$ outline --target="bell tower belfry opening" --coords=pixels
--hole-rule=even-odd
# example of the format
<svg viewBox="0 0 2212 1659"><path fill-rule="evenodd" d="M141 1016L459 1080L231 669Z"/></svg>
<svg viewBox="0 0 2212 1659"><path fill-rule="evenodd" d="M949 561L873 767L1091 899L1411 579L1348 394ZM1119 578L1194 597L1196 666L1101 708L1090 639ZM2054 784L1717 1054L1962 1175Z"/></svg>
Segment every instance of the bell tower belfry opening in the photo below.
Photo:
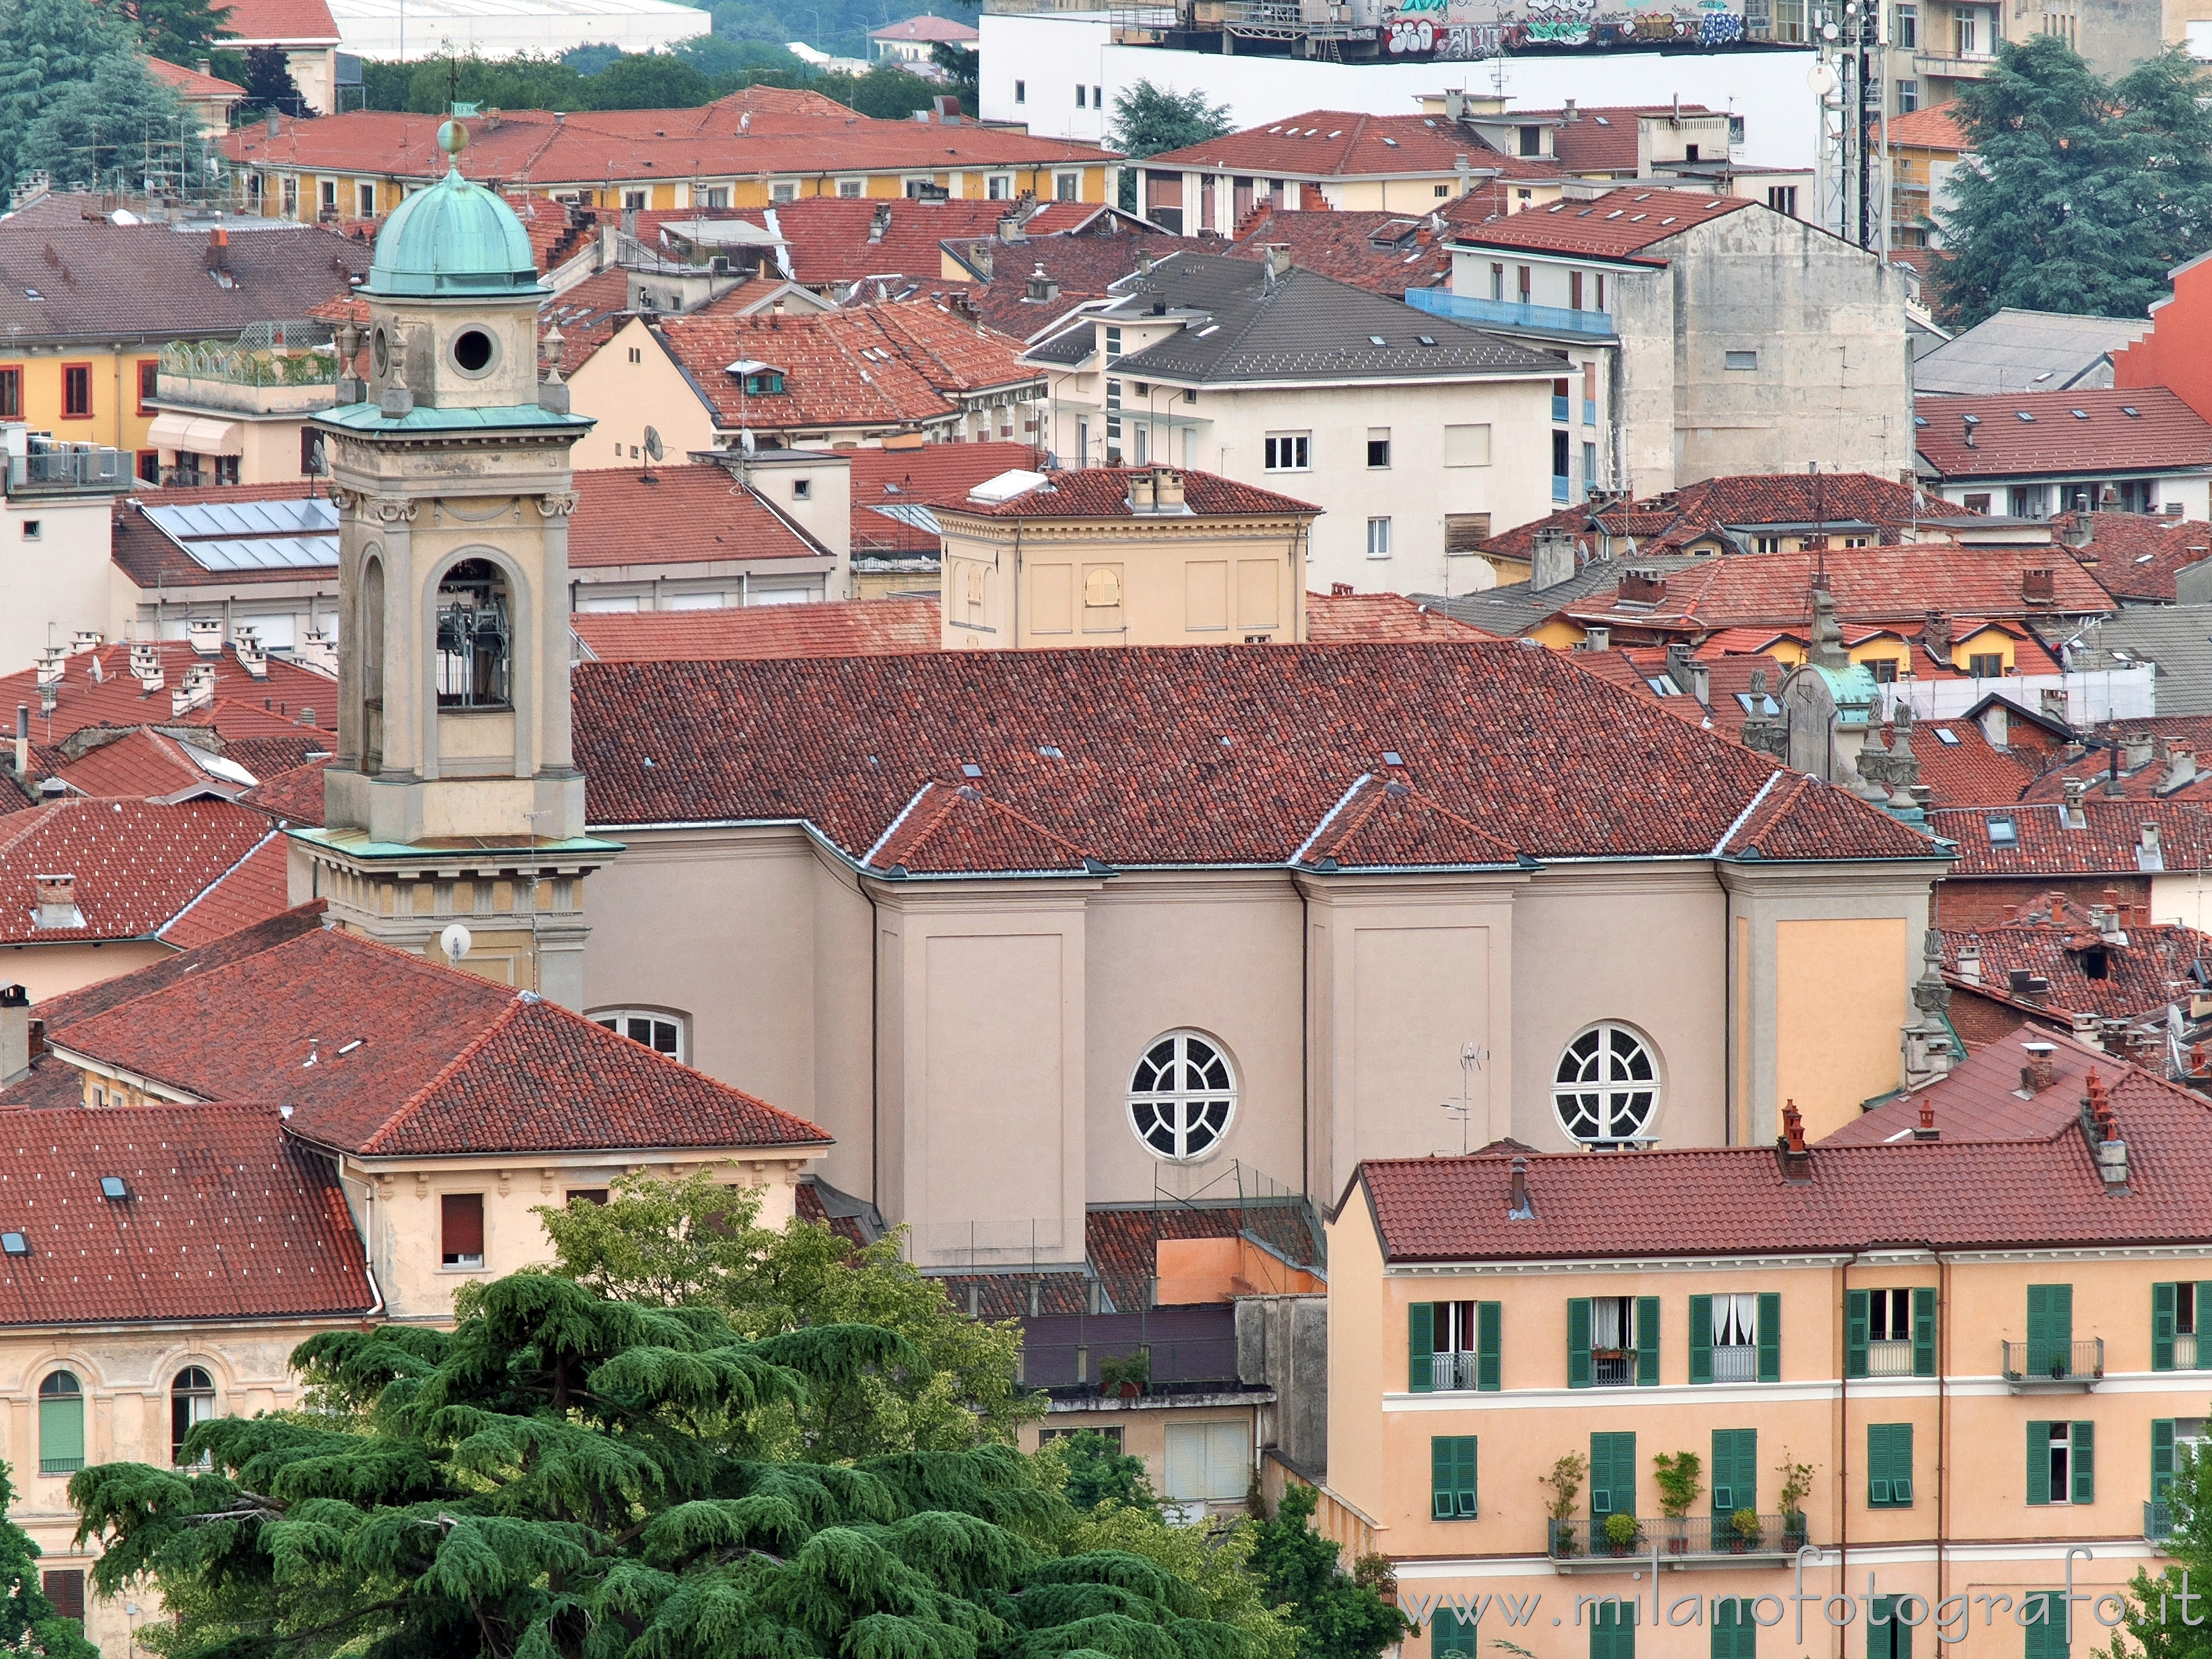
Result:
<svg viewBox="0 0 2212 1659"><path fill-rule="evenodd" d="M338 404L319 417L340 526L340 724L337 757L325 774L325 827L292 830L292 898L325 898L336 924L407 950L437 955L445 930L460 921L471 939L464 967L574 1007L580 1003L584 878L621 848L584 834L584 778L572 760L569 708L568 526L574 503L570 448L593 424L568 412L566 386L538 376L538 284L526 232L498 194L460 175L465 129L449 120L438 137L452 160L444 179L410 197L385 222L364 289L368 325L342 331Z"/></svg>

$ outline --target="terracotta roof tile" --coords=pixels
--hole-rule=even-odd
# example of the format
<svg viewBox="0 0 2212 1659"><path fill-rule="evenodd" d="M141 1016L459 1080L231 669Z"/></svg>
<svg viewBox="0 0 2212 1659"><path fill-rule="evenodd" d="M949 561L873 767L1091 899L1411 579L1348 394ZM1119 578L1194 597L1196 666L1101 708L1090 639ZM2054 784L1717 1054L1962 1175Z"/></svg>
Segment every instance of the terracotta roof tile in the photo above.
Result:
<svg viewBox="0 0 2212 1659"><path fill-rule="evenodd" d="M933 510L981 518L1060 520L1140 518L1128 502L1132 478L1150 477L1161 469L1151 467L1094 467L1049 472L1043 483L1001 502L983 502L965 493L945 492L922 499ZM1180 470L1189 517L1243 517L1319 514L1322 508L1279 493L1195 470Z"/></svg>
<svg viewBox="0 0 2212 1659"><path fill-rule="evenodd" d="M1911 728L1911 746L1920 767L1920 781L1933 789L1933 805L2000 805L2015 801L2037 775L2036 766L2019 753L1993 747L1979 723L1970 720L1917 721ZM1948 732L1956 742L1946 742L1942 733Z"/></svg>
<svg viewBox="0 0 2212 1659"><path fill-rule="evenodd" d="M1431 217L1378 211L1279 209L1271 206L1255 214L1224 252L1235 258L1263 258L1271 246L1287 246L1292 264L1390 297L1401 297L1407 290L1449 285L1451 258ZM1492 211L1504 213L1507 205L1501 201L1492 205Z"/></svg>
<svg viewBox="0 0 2212 1659"><path fill-rule="evenodd" d="M738 484L726 467L711 463L588 470L574 475L579 502L570 520L570 564L579 569L770 559L829 559L832 554L760 495Z"/></svg>
<svg viewBox="0 0 2212 1659"><path fill-rule="evenodd" d="M171 806L140 800L72 798L0 817L0 942L25 945L147 939L155 936L243 861L271 832L262 816L224 802L197 801ZM66 874L75 877L75 908L81 920L76 927L42 927L35 877ZM283 908L280 896L264 915Z"/></svg>
<svg viewBox="0 0 2212 1659"><path fill-rule="evenodd" d="M941 628L939 603L930 599L854 600L807 605L762 605L680 612L586 613L572 616L571 625L589 659L599 661L656 661L803 657L933 652L940 648Z"/></svg>
<svg viewBox="0 0 2212 1659"><path fill-rule="evenodd" d="M1399 775L1380 776L1370 774L1359 778L1302 850L1298 862L1313 868L1376 869L1516 865L1516 849L1424 795Z"/></svg>
<svg viewBox="0 0 2212 1659"><path fill-rule="evenodd" d="M2203 960L2212 938L2178 924L2152 924L2133 915L2124 918L2124 940L2106 938L2093 927L2086 908L2062 894L2051 892L2021 907L2015 917L1967 930L1942 930L1945 971L1958 973L1962 950L1971 942L1978 945L1981 982L2002 991L2015 970L2045 978L2051 988L2039 1004L2057 1013L2089 1013L2123 1019L2165 1010L2179 997L2185 998L2185 975L2191 964Z"/></svg>
<svg viewBox="0 0 2212 1659"><path fill-rule="evenodd" d="M1971 150L1972 145L1955 118L1956 103L1948 101L1888 118L1887 127L1887 140L1892 149L1908 148L1936 149L1963 152Z"/></svg>
<svg viewBox="0 0 2212 1659"><path fill-rule="evenodd" d="M42 713L35 667L0 677L0 708L27 704L33 711L33 734L40 743L56 743L90 726L212 726L222 738L278 735L300 730L298 717L312 708L317 729L335 731L337 688L332 678L276 656L268 658L265 678L257 678L238 662L234 648L203 659L185 641L163 641L155 646L162 665L165 689L146 695L129 672L131 646L109 643L66 659L52 717ZM173 716L170 693L182 685L186 670L204 662L215 669L216 702Z"/></svg>
<svg viewBox="0 0 2212 1659"><path fill-rule="evenodd" d="M1958 1059L1949 1073L1936 1087L1898 1097L1866 1112L1817 1143L1820 1146L1875 1145L1911 1136L1923 1095L1937 1110L1937 1132L1944 1141L2044 1140L2078 1121L2088 1078L2094 1073L2114 1089L2115 1098L2123 1099L2154 1081L2133 1066L2116 1066L2112 1056L2057 1031L2031 1027L2015 1030ZM2020 1097L2021 1068L2032 1060L2023 1045L2029 1042L2049 1043L2055 1081L2025 1100Z"/></svg>
<svg viewBox="0 0 2212 1659"><path fill-rule="evenodd" d="M237 805L258 811L281 823L306 827L322 827L325 821L325 788L323 775L331 760L327 757L264 776L258 784L236 799Z"/></svg>
<svg viewBox="0 0 2212 1659"><path fill-rule="evenodd" d="M2091 799L2112 799L2112 783L2117 769L2119 795L2132 803L2203 804L2212 799L2212 715L2166 715L2127 721L2124 732L2148 740L2149 757L2137 763L2124 745L2116 769L2111 749L2100 747L2067 756L2030 784L2022 799L2039 802L2063 801L2069 780L2086 782ZM2177 785L2172 749L2207 757L2206 766ZM2101 737L2108 740L2114 735L2107 729Z"/></svg>
<svg viewBox="0 0 2212 1659"><path fill-rule="evenodd" d="M1313 109L1288 118L1143 158L1142 166L1166 170L1223 171L1310 179L1433 173L1453 174L1462 156L1479 170L1506 159L1472 131L1442 116L1385 115Z"/></svg>
<svg viewBox="0 0 2212 1659"><path fill-rule="evenodd" d="M927 783L867 854L866 862L874 870L913 875L994 874L1084 872L1087 864L1083 849L1003 803L994 799L972 783L933 782Z"/></svg>
<svg viewBox="0 0 2212 1659"><path fill-rule="evenodd" d="M1692 228L1754 205L1747 198L1714 196L1700 191L1623 189L1608 192L1591 204L1569 200L1459 227L1454 240L1463 245L1617 258L1663 266L1667 258L1650 251Z"/></svg>
<svg viewBox="0 0 2212 1659"><path fill-rule="evenodd" d="M2169 869L2192 869L2212 861L2212 835L2208 835L2202 809L2184 801L2112 799L2092 791L2081 805L2081 827L2071 827L2062 802L2026 802L1931 810L1929 819L1930 831L1957 846L1959 859L1946 878L2051 878L2142 873L2142 825L2157 825L2162 860ZM2009 826L2009 838L1992 834L2000 826Z"/></svg>
<svg viewBox="0 0 2212 1659"><path fill-rule="evenodd" d="M973 486L1012 470L1041 470L1041 451L1026 443L933 444L901 449L864 447L844 452L849 462L853 557L938 559L941 540L935 532L882 511L880 507L899 508L948 495L963 495Z"/></svg>
<svg viewBox="0 0 2212 1659"><path fill-rule="evenodd" d="M855 859L873 847L926 783L981 768L980 788L1062 840L1121 865L1286 864L1358 778L1398 751L1412 784L1488 836L1536 856L1706 855L1775 772L1772 763L1601 683L1559 654L1507 643L929 653L759 662L580 665L574 677L577 755L588 776L590 822L604 826L697 818L805 820ZM1837 790L1817 823L1778 824L1829 856L1926 858L1938 854L1925 837Z"/></svg>
<svg viewBox="0 0 2212 1659"><path fill-rule="evenodd" d="M2164 387L1927 397L1916 402L1914 442L1919 455L1945 479L2039 476L2108 475L2116 468L2134 471L2212 469L2212 424Z"/></svg>
<svg viewBox="0 0 2212 1659"><path fill-rule="evenodd" d="M185 99L242 99L247 95L247 88L186 66L149 56L144 61L149 72Z"/></svg>
<svg viewBox="0 0 2212 1659"><path fill-rule="evenodd" d="M346 1202L329 1161L289 1139L273 1107L206 1103L185 1108L0 1111L0 1227L25 1235L28 1255L0 1256L0 1325L16 1327L363 1315L378 1305ZM112 1174L127 1183L127 1199L105 1200L99 1182ZM14 1102L17 1089L0 1095L0 1106Z"/></svg>
<svg viewBox="0 0 2212 1659"><path fill-rule="evenodd" d="M950 18L943 18L929 14L891 23L871 31L869 37L872 40L890 41L912 40L933 42L969 43L980 40L978 30Z"/></svg>
<svg viewBox="0 0 2212 1659"><path fill-rule="evenodd" d="M222 35L245 42L274 43L295 46L337 43L343 38L325 0L229 0L221 11Z"/></svg>
<svg viewBox="0 0 2212 1659"><path fill-rule="evenodd" d="M2116 599L2166 605L2176 603L2176 572L2212 558L2212 523L2137 514L2100 512L2061 514L2051 521L2069 552ZM2077 544L2075 538L2086 532L2089 540Z"/></svg>
<svg viewBox="0 0 2212 1659"><path fill-rule="evenodd" d="M1105 1287L1115 1308L1126 1312L1149 1308L1160 1239L1232 1238L1248 1231L1292 1262L1317 1266L1312 1234L1303 1206L1295 1205L1192 1206L1172 1204L1139 1208L1092 1206L1086 1216L1086 1245L1089 1265Z"/></svg>
<svg viewBox="0 0 2212 1659"><path fill-rule="evenodd" d="M228 775L237 769L217 763L212 751L143 726L99 745L51 775L67 781L73 792L93 797L142 799L167 795L198 787L212 787L227 795L251 785Z"/></svg>
<svg viewBox="0 0 2212 1659"><path fill-rule="evenodd" d="M271 833L160 931L161 941L180 950L189 950L227 936L282 914L289 906L289 846L283 836Z"/></svg>
<svg viewBox="0 0 2212 1659"><path fill-rule="evenodd" d="M1308 640L1312 644L1343 644L1391 641L1473 642L1498 637L1472 625L1456 620L1443 611L1396 594L1347 594L1310 592L1307 595Z"/></svg>

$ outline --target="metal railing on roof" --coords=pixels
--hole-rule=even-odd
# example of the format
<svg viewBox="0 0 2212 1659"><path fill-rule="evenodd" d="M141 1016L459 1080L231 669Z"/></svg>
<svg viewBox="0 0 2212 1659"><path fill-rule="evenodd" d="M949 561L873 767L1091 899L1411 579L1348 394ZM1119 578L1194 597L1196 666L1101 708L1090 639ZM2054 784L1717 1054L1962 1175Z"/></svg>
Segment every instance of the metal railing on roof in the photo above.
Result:
<svg viewBox="0 0 2212 1659"><path fill-rule="evenodd" d="M1432 289L1409 289L1404 295L1407 305L1471 326L1506 329L1540 334L1612 339L1616 332L1610 312L1571 309L1466 296Z"/></svg>
<svg viewBox="0 0 2212 1659"><path fill-rule="evenodd" d="M248 386L313 386L336 384L339 368L331 325L311 321L254 324L233 342L174 342L161 349L158 371L165 376Z"/></svg>

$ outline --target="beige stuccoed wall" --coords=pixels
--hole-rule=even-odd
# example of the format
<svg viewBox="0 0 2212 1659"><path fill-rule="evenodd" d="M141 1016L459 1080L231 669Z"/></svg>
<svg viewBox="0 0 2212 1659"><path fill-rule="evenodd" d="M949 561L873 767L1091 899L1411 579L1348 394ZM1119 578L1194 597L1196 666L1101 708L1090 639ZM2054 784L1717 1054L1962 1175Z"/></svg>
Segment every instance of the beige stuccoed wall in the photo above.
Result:
<svg viewBox="0 0 2212 1659"><path fill-rule="evenodd" d="M27 989L33 1005L84 986L110 979L177 954L173 948L149 939L103 944L18 945L0 949L0 985L21 983Z"/></svg>
<svg viewBox="0 0 2212 1659"><path fill-rule="evenodd" d="M714 426L712 414L660 342L642 320L632 319L585 362L568 380L572 412L595 420L599 425L574 447L571 461L577 471L638 465L630 449L642 447L645 427L651 425L659 433L668 460L679 464L689 451L714 448ZM640 352L640 362L629 362L633 348Z"/></svg>

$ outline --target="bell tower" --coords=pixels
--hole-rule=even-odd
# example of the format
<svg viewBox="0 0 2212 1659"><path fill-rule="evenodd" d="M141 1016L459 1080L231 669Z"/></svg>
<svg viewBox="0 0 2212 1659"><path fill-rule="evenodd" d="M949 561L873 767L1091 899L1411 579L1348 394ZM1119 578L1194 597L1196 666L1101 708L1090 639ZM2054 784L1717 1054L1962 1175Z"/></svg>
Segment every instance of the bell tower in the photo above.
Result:
<svg viewBox="0 0 2212 1659"><path fill-rule="evenodd" d="M568 412L566 386L538 379L538 283L525 228L495 192L462 179L457 162L466 130L448 120L438 138L453 160L444 179L404 201L380 233L368 282L368 328L345 330L338 404L316 420L324 434L340 531L338 753L325 775L325 828L292 831L292 898L326 898L337 924L408 950L436 954L453 922L469 930L466 968L574 1007L581 1001L582 881L620 847L584 834L584 778L571 759L567 530L574 500L569 450L592 422ZM369 379L351 378L355 356L366 343Z"/></svg>

